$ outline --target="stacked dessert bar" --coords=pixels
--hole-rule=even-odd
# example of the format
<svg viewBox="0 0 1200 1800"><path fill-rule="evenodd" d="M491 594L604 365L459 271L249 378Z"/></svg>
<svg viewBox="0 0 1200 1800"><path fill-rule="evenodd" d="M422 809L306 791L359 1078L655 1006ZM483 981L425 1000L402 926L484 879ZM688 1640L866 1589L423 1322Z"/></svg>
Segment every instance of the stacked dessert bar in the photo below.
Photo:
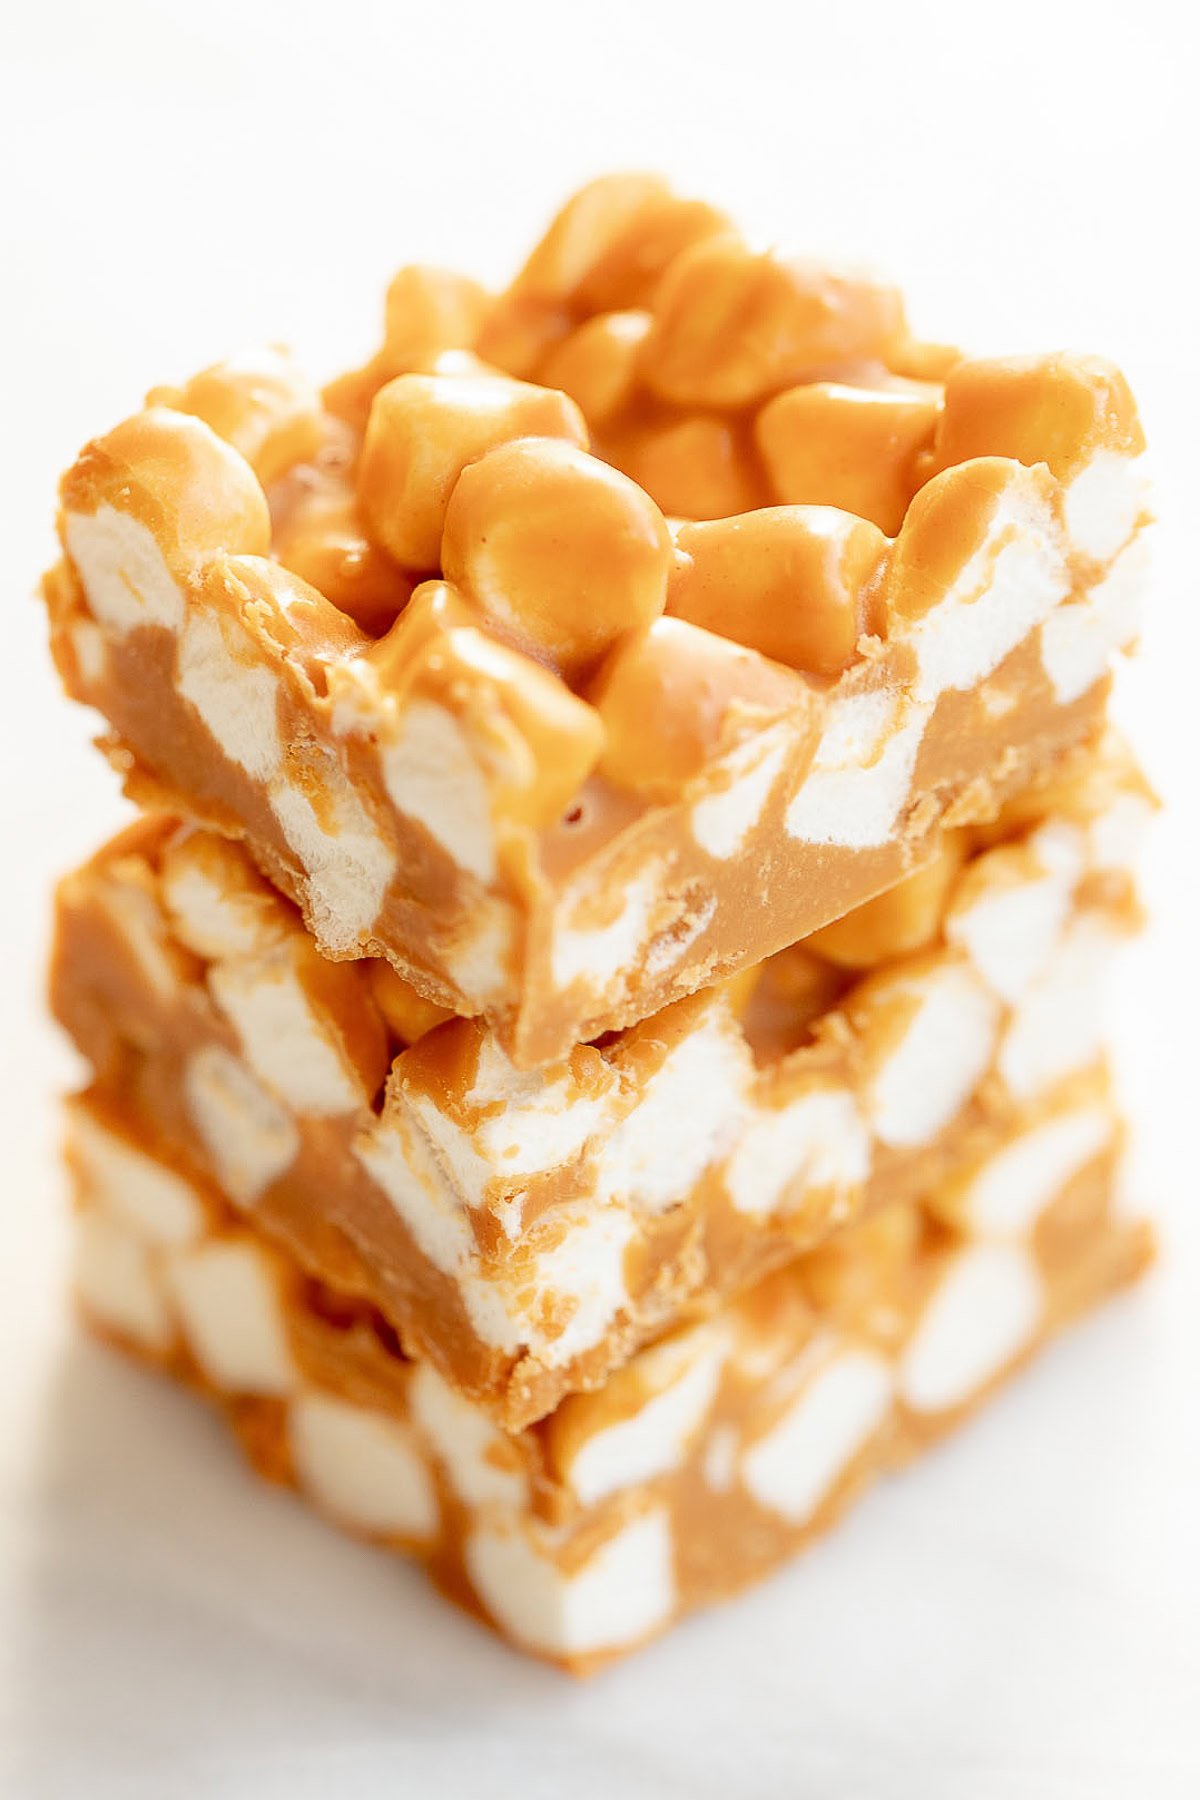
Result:
<svg viewBox="0 0 1200 1800"><path fill-rule="evenodd" d="M504 293L427 266L402 269L388 291L383 347L319 392L276 350L211 367L87 446L62 483L62 559L45 584L63 682L108 720L103 746L144 815L60 887L52 1003L94 1072L67 1110L82 1308L95 1329L218 1401L254 1464L353 1530L421 1556L445 1590L527 1651L586 1669L764 1573L830 1523L863 1485L957 1422L1064 1322L1142 1270L1150 1234L1115 1203L1122 1135L1099 1032L1105 968L1139 915L1129 866L1153 797L1105 716L1112 654L1134 638L1145 519L1137 414L1122 375L1092 357L979 360L914 338L894 290L864 275L751 250L724 216L648 177L608 177L572 198Z"/></svg>

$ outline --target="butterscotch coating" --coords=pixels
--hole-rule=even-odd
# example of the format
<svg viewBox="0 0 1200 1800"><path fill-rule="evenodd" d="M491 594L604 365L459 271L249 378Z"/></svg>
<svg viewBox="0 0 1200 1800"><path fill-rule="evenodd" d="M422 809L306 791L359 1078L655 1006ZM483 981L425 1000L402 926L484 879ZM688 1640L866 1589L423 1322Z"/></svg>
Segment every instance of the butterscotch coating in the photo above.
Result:
<svg viewBox="0 0 1200 1800"><path fill-rule="evenodd" d="M383 632L404 607L412 589L412 581L364 532L354 491L341 496L329 493L314 496L311 506L295 513L276 533L275 553L281 564L318 589L333 604L373 636Z"/></svg>
<svg viewBox="0 0 1200 1800"><path fill-rule="evenodd" d="M567 306L584 315L647 304L666 268L688 247L730 227L727 218L707 203L679 199L660 176L635 172L600 177L576 192L561 209L513 283L512 294Z"/></svg>
<svg viewBox="0 0 1200 1800"><path fill-rule="evenodd" d="M642 367L649 387L662 399L681 405L733 408L754 404L787 385L819 375L833 365L885 359L892 346L905 335L903 308L897 290L871 279L818 264L751 250L731 234L703 241L677 258L662 280L655 305L656 322L646 346Z"/></svg>
<svg viewBox="0 0 1200 1800"><path fill-rule="evenodd" d="M330 421L322 448L313 461L293 470L269 494L273 521L273 551L279 563L319 590L334 605L372 636L383 633L406 605L414 582L370 536L358 500L353 471L357 445L353 435L337 421Z"/></svg>
<svg viewBox="0 0 1200 1800"><path fill-rule="evenodd" d="M369 650L371 642L354 621L310 584L280 565L274 558L219 554L209 557L195 578L197 595L206 612L235 617L253 638L257 654L270 666L278 666L281 660L302 671L316 687L323 689L331 666Z"/></svg>
<svg viewBox="0 0 1200 1800"><path fill-rule="evenodd" d="M458 590L444 580L432 579L415 587L405 611L371 649L371 660L381 679L393 691L398 692L405 686L416 658L432 638L439 637L456 626L474 626L477 622L475 614Z"/></svg>
<svg viewBox="0 0 1200 1800"><path fill-rule="evenodd" d="M271 545L271 521L262 487L246 459L198 417L153 405L88 445L62 481L60 496L65 513L92 514L106 504L133 515L152 532L167 561L185 569L217 551L266 555Z"/></svg>
<svg viewBox="0 0 1200 1800"><path fill-rule="evenodd" d="M776 500L788 504L816 504L840 507L872 521L890 536L897 532L912 493L919 484L915 460L932 444L942 394L931 384L873 388L818 382L791 388L770 401L757 416L754 436Z"/></svg>
<svg viewBox="0 0 1200 1800"><path fill-rule="evenodd" d="M563 393L506 378L405 374L386 384L375 397L369 417L358 476L359 497L372 533L404 569L426 572L436 569L448 502L463 467L500 443L523 437L559 438L584 447L588 441L587 426L577 406Z"/></svg>
<svg viewBox="0 0 1200 1800"><path fill-rule="evenodd" d="M741 425L718 416L697 413L664 422L636 424L612 443L613 459L646 489L669 517L687 520L723 519L750 509L766 498L758 491L744 448Z"/></svg>
<svg viewBox="0 0 1200 1800"><path fill-rule="evenodd" d="M409 265L401 268L390 282L385 299L385 336L382 357L393 374L416 369L445 350L465 350L474 344L490 304L490 295L480 283L462 274L430 265Z"/></svg>
<svg viewBox="0 0 1200 1800"><path fill-rule="evenodd" d="M501 634L545 657L569 678L584 673L623 637L651 623L664 609L673 549L665 518L647 494L621 472L569 443L531 437L499 446L463 470L447 509L441 556L445 576L465 593Z"/></svg>
<svg viewBox="0 0 1200 1800"><path fill-rule="evenodd" d="M553 348L539 372L546 385L565 391L580 407L593 431L602 427L629 405L637 388L639 353L652 324L650 313L634 310L607 313L591 318Z"/></svg>
<svg viewBox="0 0 1200 1800"><path fill-rule="evenodd" d="M890 1205L836 1233L804 1258L800 1270L804 1290L815 1305L850 1316L877 1302L881 1290L892 1286L903 1267L915 1259L928 1225L919 1207Z"/></svg>
<svg viewBox="0 0 1200 1800"><path fill-rule="evenodd" d="M889 545L884 533L867 521L829 507L776 507L680 528L668 596L669 613L729 638L793 668L821 676L836 676L854 659L860 635L872 629Z"/></svg>
<svg viewBox="0 0 1200 1800"><path fill-rule="evenodd" d="M947 376L944 411L937 439L936 460L943 467L981 456L1009 457L1026 464L1045 463L1058 480L1070 481L1098 450L1107 449L1123 456L1138 455L1146 446L1130 387L1120 370L1102 358L1060 354L962 361Z"/></svg>
<svg viewBox="0 0 1200 1800"><path fill-rule="evenodd" d="M812 692L799 676L681 618L662 617L616 650L588 691L604 725L605 743L598 770L616 785L651 800L671 798L747 734L775 719L791 717L799 740L815 716Z"/></svg>
<svg viewBox="0 0 1200 1800"><path fill-rule="evenodd" d="M404 1045L411 1044L454 1015L447 1009L427 999L397 973L385 960L372 960L367 965L367 976L372 998L392 1035Z"/></svg>
<svg viewBox="0 0 1200 1800"><path fill-rule="evenodd" d="M560 304L510 291L497 301L484 322L475 345L475 352L493 367L521 380L537 380L548 356L569 337L574 327L572 315Z"/></svg>
<svg viewBox="0 0 1200 1800"><path fill-rule="evenodd" d="M805 946L842 968L864 971L891 959L925 949L937 940L941 931L949 890L969 850L966 832L948 832L934 859L895 885L804 940Z"/></svg>
<svg viewBox="0 0 1200 1800"><path fill-rule="evenodd" d="M323 409L319 392L284 352L264 346L227 359L201 371L181 387L157 387L147 397L147 406L165 406L202 419L216 434L241 453L265 487L280 478L289 468L316 455L322 441Z"/></svg>
<svg viewBox="0 0 1200 1800"><path fill-rule="evenodd" d="M888 367L893 375L920 383L944 383L951 372L963 358L963 351L956 346L909 337L902 340L889 352Z"/></svg>

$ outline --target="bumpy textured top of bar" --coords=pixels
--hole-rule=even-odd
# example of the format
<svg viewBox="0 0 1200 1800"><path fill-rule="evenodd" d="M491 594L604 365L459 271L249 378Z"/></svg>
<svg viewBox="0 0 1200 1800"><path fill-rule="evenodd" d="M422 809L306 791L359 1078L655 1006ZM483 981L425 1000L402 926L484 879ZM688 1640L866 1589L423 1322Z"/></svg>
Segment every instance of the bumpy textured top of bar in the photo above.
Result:
<svg viewBox="0 0 1200 1800"><path fill-rule="evenodd" d="M513 966L536 949L535 903L667 809L680 816L716 869L741 852L779 782L789 788L786 831L812 845L869 850L897 828L925 727L939 699L979 687L1055 611L1068 615L1040 647L1047 706L1068 704L1103 674L1107 650L1125 629L1069 607L1106 580L1145 516L1131 464L1144 446L1133 400L1118 370L1085 356L977 361L912 337L897 292L869 276L752 250L722 215L646 176L600 179L569 200L508 290L493 297L467 278L424 267L402 269L388 289L384 345L366 366L318 392L275 350L232 360L149 396L144 410L86 448L62 484L64 565L50 584L60 662L73 692L106 710L144 773L252 843L332 955L381 950L435 999L496 1018L513 1005ZM646 1013L670 995L607 994L592 966L595 934L670 958L704 909L691 891L678 919L636 931L640 888L612 877L580 886L582 913L551 947L554 983L582 991L573 1009L584 1036ZM130 715L130 688L152 705L161 679L242 789L215 780L180 728L174 763ZM397 881L422 917L466 885L478 930L435 955L411 917L383 907ZM843 777L857 755L878 768L869 817L859 817ZM570 1038L566 1020L518 1045L526 1062L554 1055ZM832 918L896 873L887 869L827 905ZM777 946L747 941L746 961ZM125 705L110 700L116 662Z"/></svg>

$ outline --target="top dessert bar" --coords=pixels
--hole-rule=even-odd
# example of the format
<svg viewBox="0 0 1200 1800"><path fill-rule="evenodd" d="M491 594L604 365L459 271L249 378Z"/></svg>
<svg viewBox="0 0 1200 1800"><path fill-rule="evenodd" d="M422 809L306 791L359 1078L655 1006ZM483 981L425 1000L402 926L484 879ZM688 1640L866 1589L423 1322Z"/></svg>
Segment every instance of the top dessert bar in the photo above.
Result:
<svg viewBox="0 0 1200 1800"><path fill-rule="evenodd" d="M368 364L317 392L279 352L265 351L209 369L87 446L62 483L62 561L46 580L56 658L69 691L107 716L107 749L135 795L242 839L333 959L382 954L430 1001L487 1020L518 1067L540 1066L779 950L867 900L937 854L942 826L977 822L1098 726L1112 650L1131 641L1142 560L1141 430L1126 381L1110 364L1073 355L979 361L913 338L896 291L869 277L750 249L723 216L645 176L598 180L569 201L511 286L497 297L445 270L404 268L389 288L384 345Z"/></svg>

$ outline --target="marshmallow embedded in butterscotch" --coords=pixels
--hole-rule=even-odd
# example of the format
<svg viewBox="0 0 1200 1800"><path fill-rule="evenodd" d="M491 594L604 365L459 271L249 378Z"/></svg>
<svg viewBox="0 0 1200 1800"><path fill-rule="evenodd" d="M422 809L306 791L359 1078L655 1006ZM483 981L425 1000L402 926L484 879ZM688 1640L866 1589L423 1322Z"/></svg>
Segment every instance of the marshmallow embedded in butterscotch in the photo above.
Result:
<svg viewBox="0 0 1200 1800"><path fill-rule="evenodd" d="M491 299L482 285L461 273L427 265L402 266L389 284L385 304L385 336L381 358L393 375L416 368L445 350L467 350L474 344Z"/></svg>
<svg viewBox="0 0 1200 1800"><path fill-rule="evenodd" d="M704 240L677 258L664 276L655 301L655 326L646 344L642 367L649 387L662 399L686 406L738 407L759 402L778 389L841 364L883 358L904 332L903 308L897 290L869 278L812 262L785 259L774 253L755 253L731 233Z"/></svg>
<svg viewBox="0 0 1200 1800"><path fill-rule="evenodd" d="M1056 483L1045 468L1026 468L1006 457L991 456L956 464L935 476L918 491L909 506L893 547L886 578L886 611L911 621L921 618L950 594L974 568L972 560L991 534L996 540L997 554L1005 543L1044 536L1057 499ZM997 533L994 528L1007 512L1010 529ZM990 571L980 570L978 586L982 588Z"/></svg>
<svg viewBox="0 0 1200 1800"><path fill-rule="evenodd" d="M706 203L680 199L659 175L630 173L601 177L576 192L561 209L513 283L513 293L568 305L586 314L645 304L666 268L687 247L729 227L726 218Z"/></svg>
<svg viewBox="0 0 1200 1800"><path fill-rule="evenodd" d="M486 792L489 819L539 826L552 823L568 805L597 762L604 733L596 711L542 665L462 620L468 613L459 597L444 583L429 583L417 591L409 610L369 653L384 688L394 698L398 726L383 750L395 803L406 811L404 797L427 780L429 768L437 763L447 784L459 768L471 767L471 789ZM476 873L489 866L490 856L480 855Z"/></svg>
<svg viewBox="0 0 1200 1800"><path fill-rule="evenodd" d="M463 470L448 505L441 553L444 572L502 634L542 655L569 676L585 671L625 635L646 625L663 611L673 548L666 522L651 498L626 476L568 442L530 438L499 446Z"/></svg>
<svg viewBox="0 0 1200 1800"><path fill-rule="evenodd" d="M89 571L81 566L78 541L73 541L72 520L94 517L105 509L133 520L149 533L167 564L187 568L217 551L265 555L271 544L270 518L262 487L246 459L198 417L155 405L122 423L104 437L88 443L60 486L68 550L86 583Z"/></svg>
<svg viewBox="0 0 1200 1800"><path fill-rule="evenodd" d="M676 539L678 553L668 593L668 612L745 645L791 667L822 676L835 676L853 660L860 635L870 629L889 544L880 529L865 520L829 507L778 507L679 528Z"/></svg>
<svg viewBox="0 0 1200 1800"><path fill-rule="evenodd" d="M1005 456L1027 464L1045 463L1059 480L1070 481L1100 449L1126 456L1138 455L1146 446L1132 393L1119 368L1101 358L1063 353L1054 355L962 360L946 379L945 406L937 438L936 457L942 467L976 457Z"/></svg>
<svg viewBox="0 0 1200 1800"><path fill-rule="evenodd" d="M259 954L284 941L296 928L295 911L255 868L240 846L210 833L196 830L177 833L164 847L159 866L160 897L174 935L192 953L208 961Z"/></svg>
<svg viewBox="0 0 1200 1800"><path fill-rule="evenodd" d="M642 311L609 312L589 319L553 348L538 373L546 385L566 392L580 407L593 431L607 424L629 404L636 390L638 354L651 324L650 314Z"/></svg>
<svg viewBox="0 0 1200 1800"><path fill-rule="evenodd" d="M790 388L765 405L755 422L755 437L775 498L779 503L834 505L872 521L890 536L896 534L917 481L916 457L932 442L940 405L940 390L930 384L876 388L818 382Z"/></svg>
<svg viewBox="0 0 1200 1800"><path fill-rule="evenodd" d="M229 358L198 373L181 387L158 387L147 396L147 406L165 406L200 418L246 459L263 485L268 486L293 466L314 456L322 443L323 411L319 392L285 353L265 346Z"/></svg>
<svg viewBox="0 0 1200 1800"><path fill-rule="evenodd" d="M606 444L614 461L642 485L669 517L686 520L722 519L748 510L761 501L755 473L745 452L744 434L737 424L711 414L695 413L672 419L636 423Z"/></svg>
<svg viewBox="0 0 1200 1800"><path fill-rule="evenodd" d="M786 716L794 720L798 738L814 728L813 693L799 676L723 638L679 618L663 617L616 649L588 691L605 729L605 745L598 769L614 784L650 799L670 799L749 733Z"/></svg>
<svg viewBox="0 0 1200 1800"><path fill-rule="evenodd" d="M374 398L366 431L358 477L359 497L373 535L403 567L416 571L436 570L447 504L463 468L497 444L524 437L560 438L581 446L587 444L587 428L579 409L565 394L502 377L469 377L405 374L386 384Z"/></svg>

